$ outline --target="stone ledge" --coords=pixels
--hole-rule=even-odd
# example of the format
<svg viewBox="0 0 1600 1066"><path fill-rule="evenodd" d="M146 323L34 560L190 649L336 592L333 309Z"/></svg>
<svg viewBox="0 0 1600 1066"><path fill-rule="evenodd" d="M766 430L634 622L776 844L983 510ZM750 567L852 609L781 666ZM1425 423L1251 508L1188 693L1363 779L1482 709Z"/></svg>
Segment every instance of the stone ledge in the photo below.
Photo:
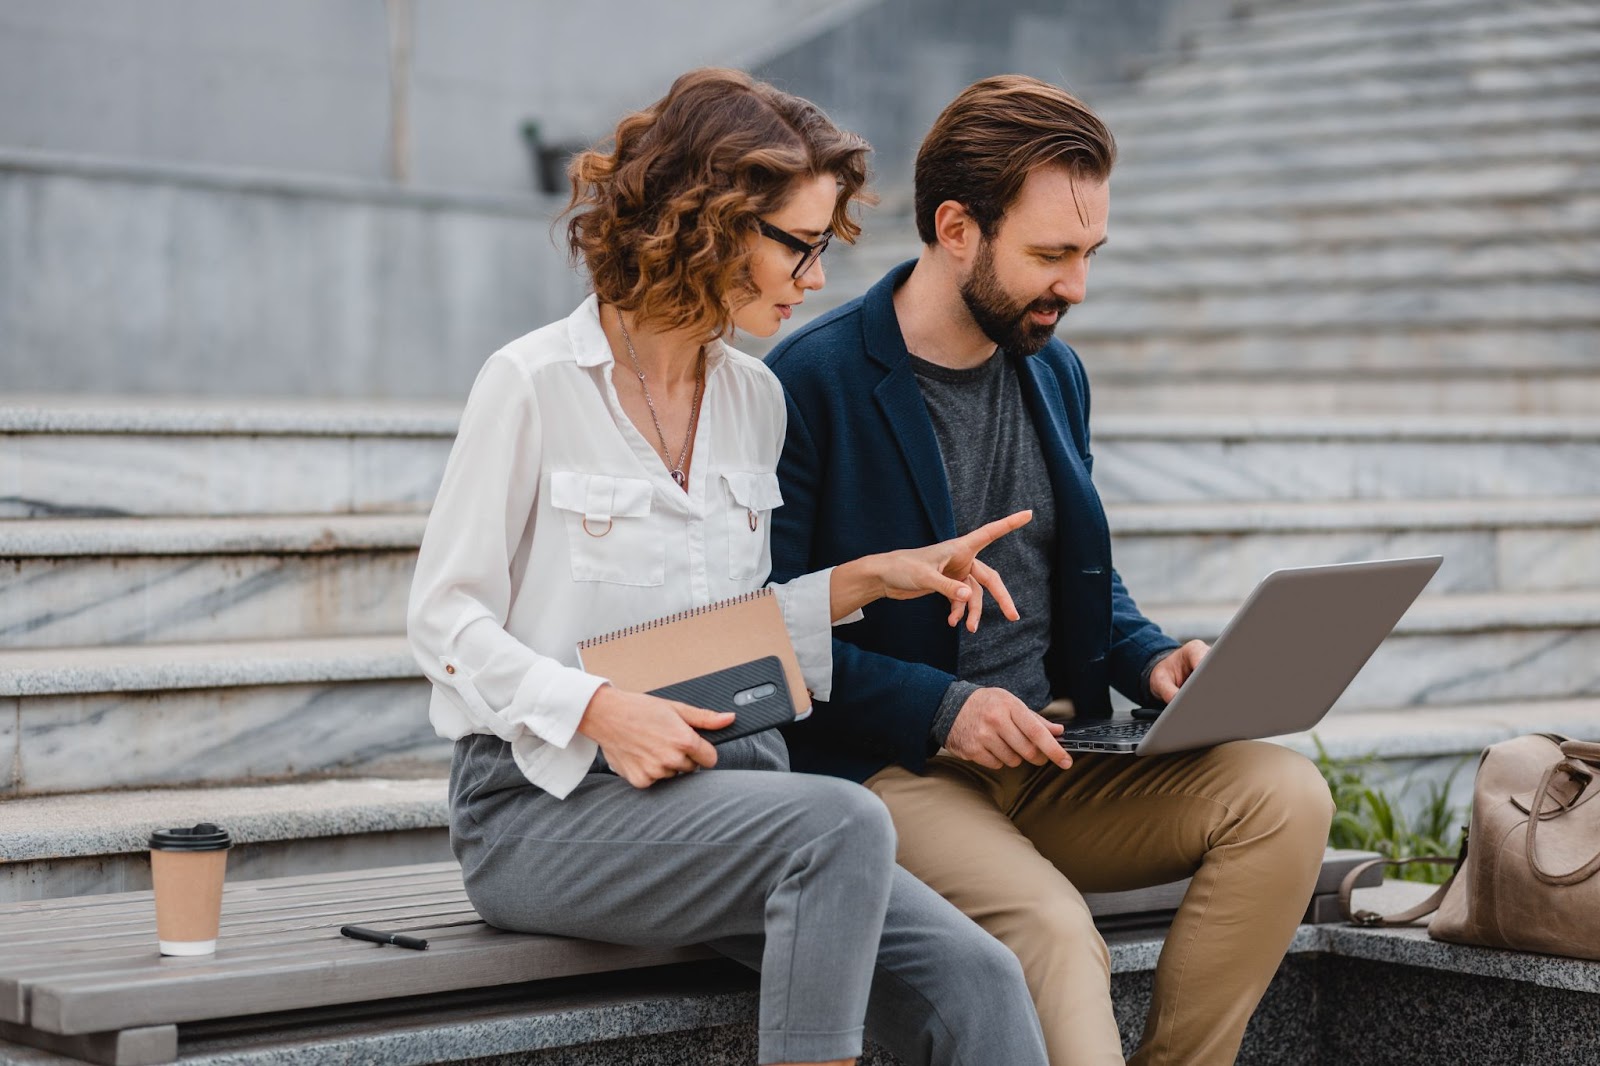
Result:
<svg viewBox="0 0 1600 1066"><path fill-rule="evenodd" d="M1393 635L1495 633L1516 630L1587 628L1600 626L1600 592L1569 592L1437 595L1418 599L1393 630ZM1151 604L1146 609L1167 630L1214 641L1238 609L1238 604Z"/></svg>
<svg viewBox="0 0 1600 1066"><path fill-rule="evenodd" d="M449 818L444 778L407 780L379 779L322 781L267 786L110 792L13 799L0 803L0 863L132 854L146 851L151 830L205 820L226 826L238 845L447 827Z"/></svg>
<svg viewBox="0 0 1600 1066"><path fill-rule="evenodd" d="M353 514L345 515L149 518L31 519L0 520L0 558L51 558L85 556L150 556L273 554L315 554L369 550L418 549L426 521L426 514Z"/></svg>
<svg viewBox="0 0 1600 1066"><path fill-rule="evenodd" d="M86 399L66 396L12 397L0 403L0 433L203 435L388 436L453 437L459 420L461 406L371 402L339 404L320 401L211 400L171 397ZM1363 414L1305 417L1221 414L1153 419L1132 415L1105 415L1095 419L1095 437L1107 440L1203 440L1244 438L1269 440L1366 440L1456 442L1544 441L1566 443L1600 440L1600 417L1505 415L1491 419L1467 415L1398 416Z"/></svg>
<svg viewBox="0 0 1600 1066"><path fill-rule="evenodd" d="M321 200L423 210L451 210L536 221L547 220L561 205L559 198L536 195L531 188L523 195L409 187L322 174L285 172L213 165L110 157L37 149L7 148L0 151L0 172L72 176L87 179L181 186L239 194Z"/></svg>
<svg viewBox="0 0 1600 1066"><path fill-rule="evenodd" d="M1315 735L1331 757L1337 759L1360 758L1375 754L1384 760L1475 755L1493 743L1534 732L1552 732L1581 737L1600 736L1600 700L1531 701L1436 708L1432 707L1329 715L1315 730L1272 739L1311 758L1316 753Z"/></svg>
<svg viewBox="0 0 1600 1066"><path fill-rule="evenodd" d="M1600 498L1554 498L1407 500L1186 502L1110 504L1105 509L1114 535L1211 534L1323 533L1341 531L1395 531L1570 527L1588 527L1600 524Z"/></svg>
<svg viewBox="0 0 1600 1066"><path fill-rule="evenodd" d="M11 396L0 402L0 433L348 436L400 436L453 437L459 422L461 405L370 401L337 402L295 399L219 399L167 396L136 397L85 397L61 395Z"/></svg>
<svg viewBox="0 0 1600 1066"><path fill-rule="evenodd" d="M1361 928L1341 924L1301 928L1301 934L1311 928L1320 942L1309 950L1331 955L1522 982L1548 988L1600 994L1600 962L1450 943L1433 939L1427 935L1424 918L1422 925L1393 928ZM1416 903L1434 891L1436 886L1390 879L1380 888L1357 891L1353 897L1354 906L1393 914Z"/></svg>
<svg viewBox="0 0 1600 1066"><path fill-rule="evenodd" d="M85 648L0 650L0 697L26 697L91 693L125 692L416 678L423 676L403 636L92 647Z"/></svg>

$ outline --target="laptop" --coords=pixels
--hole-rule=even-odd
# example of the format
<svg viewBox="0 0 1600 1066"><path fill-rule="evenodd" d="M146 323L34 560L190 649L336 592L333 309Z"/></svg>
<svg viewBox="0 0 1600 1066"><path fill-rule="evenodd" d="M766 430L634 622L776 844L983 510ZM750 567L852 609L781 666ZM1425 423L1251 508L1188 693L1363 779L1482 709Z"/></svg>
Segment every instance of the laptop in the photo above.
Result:
<svg viewBox="0 0 1600 1066"><path fill-rule="evenodd" d="M1441 555L1282 569L1270 573L1256 587L1165 710L1138 709L1131 720L1117 718L1068 723L1060 741L1067 750L1152 755L1204 748L1234 740L1263 738L1308 730L1323 718L1440 567Z"/></svg>

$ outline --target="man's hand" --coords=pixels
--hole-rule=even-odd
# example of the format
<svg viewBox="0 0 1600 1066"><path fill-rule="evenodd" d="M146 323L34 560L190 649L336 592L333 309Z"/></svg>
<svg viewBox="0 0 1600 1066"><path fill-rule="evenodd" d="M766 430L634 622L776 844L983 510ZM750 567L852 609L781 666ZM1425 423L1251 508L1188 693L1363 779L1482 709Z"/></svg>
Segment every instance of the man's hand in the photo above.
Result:
<svg viewBox="0 0 1600 1066"><path fill-rule="evenodd" d="M1158 662L1152 671L1149 680L1149 686L1153 697L1162 704L1170 702L1177 694L1180 687L1194 671L1209 650L1209 645L1200 640L1191 640Z"/></svg>
<svg viewBox="0 0 1600 1066"><path fill-rule="evenodd" d="M724 728L732 724L736 716L730 712L714 712L640 693L622 691L608 684L595 691L577 730L598 742L611 769L636 788L645 789L656 781L717 764L715 747L694 730Z"/></svg>
<svg viewBox="0 0 1600 1066"><path fill-rule="evenodd" d="M978 689L967 699L952 725L945 744L947 750L959 757L991 769L1019 766L1025 760L1034 765L1054 763L1065 770L1073 761L1057 740L1065 727L1041 717L1006 689L989 687Z"/></svg>

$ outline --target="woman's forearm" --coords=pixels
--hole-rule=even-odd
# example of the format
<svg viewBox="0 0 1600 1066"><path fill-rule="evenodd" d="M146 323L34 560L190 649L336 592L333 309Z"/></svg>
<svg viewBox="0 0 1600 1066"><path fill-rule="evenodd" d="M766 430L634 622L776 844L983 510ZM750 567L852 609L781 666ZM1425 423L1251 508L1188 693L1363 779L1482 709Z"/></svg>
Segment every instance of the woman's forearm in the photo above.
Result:
<svg viewBox="0 0 1600 1066"><path fill-rule="evenodd" d="M879 563L881 557L870 555L833 567L830 580L830 618L836 622L884 596L886 591Z"/></svg>

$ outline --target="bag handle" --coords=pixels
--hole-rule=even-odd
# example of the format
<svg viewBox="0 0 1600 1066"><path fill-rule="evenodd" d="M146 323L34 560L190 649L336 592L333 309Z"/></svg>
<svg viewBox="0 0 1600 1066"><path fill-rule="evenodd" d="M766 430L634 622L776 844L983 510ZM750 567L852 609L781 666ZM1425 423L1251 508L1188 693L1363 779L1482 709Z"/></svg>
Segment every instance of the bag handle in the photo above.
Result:
<svg viewBox="0 0 1600 1066"><path fill-rule="evenodd" d="M1535 876L1543 883L1553 886L1567 886L1583 882L1600 870L1600 851L1579 867L1565 874L1553 874L1544 869L1538 861L1536 847L1536 832L1542 820L1537 813L1542 811L1556 772L1566 772L1569 776L1587 778L1587 787L1595 787L1596 771L1589 766L1587 753L1573 754L1568 752L1569 746L1579 750L1594 749L1594 757L1600 761L1600 744L1569 741L1562 745L1562 750L1570 756L1548 768L1543 775L1532 801L1525 848L1527 860ZM1562 804L1562 808L1570 808L1571 804Z"/></svg>
<svg viewBox="0 0 1600 1066"><path fill-rule="evenodd" d="M1453 858L1446 856L1427 856L1402 859L1376 859L1361 863L1347 873L1338 888L1338 899L1343 916L1349 923L1364 927L1390 927L1410 924L1438 910L1446 894L1459 874L1467 856L1468 840L1464 834L1459 854ZM1416 863L1453 864L1451 876L1429 897L1409 909L1390 916L1385 916L1369 910L1353 911L1352 906L1352 893L1359 878L1366 871L1377 866L1404 867Z"/></svg>
<svg viewBox="0 0 1600 1066"><path fill-rule="evenodd" d="M1594 742L1574 740L1566 740L1560 744L1560 749L1563 755L1571 760L1577 760L1600 768L1600 742Z"/></svg>

